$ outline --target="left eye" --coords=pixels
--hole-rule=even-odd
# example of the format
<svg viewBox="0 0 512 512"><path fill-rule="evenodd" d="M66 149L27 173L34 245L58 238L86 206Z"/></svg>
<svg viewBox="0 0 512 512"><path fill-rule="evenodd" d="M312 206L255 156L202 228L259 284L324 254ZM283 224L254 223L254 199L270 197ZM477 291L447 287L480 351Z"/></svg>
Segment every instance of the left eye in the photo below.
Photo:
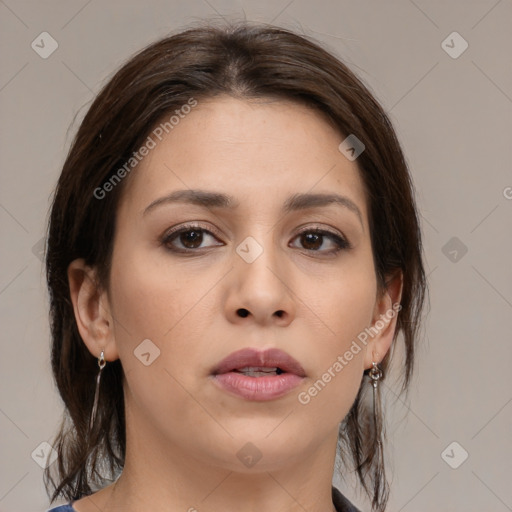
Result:
<svg viewBox="0 0 512 512"><path fill-rule="evenodd" d="M310 230L305 230L299 233L298 237L305 249L316 252L335 253L341 250L350 248L350 244L345 239L334 233L328 231L317 229L308 229ZM320 251L318 250L324 243L324 238L329 238L334 247L330 250L324 250Z"/></svg>

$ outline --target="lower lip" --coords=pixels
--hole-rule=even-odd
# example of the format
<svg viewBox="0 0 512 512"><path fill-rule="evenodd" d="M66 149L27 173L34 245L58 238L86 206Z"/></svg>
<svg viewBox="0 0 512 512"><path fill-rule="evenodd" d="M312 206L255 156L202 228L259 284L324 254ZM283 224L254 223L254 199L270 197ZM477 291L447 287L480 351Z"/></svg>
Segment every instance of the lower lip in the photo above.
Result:
<svg viewBox="0 0 512 512"><path fill-rule="evenodd" d="M229 373L219 374L214 376L214 381L223 389L231 393L248 400L259 401L266 401L276 399L285 395L300 384L304 378L295 374L287 373L271 376L253 377L247 376L237 372L227 372Z"/></svg>

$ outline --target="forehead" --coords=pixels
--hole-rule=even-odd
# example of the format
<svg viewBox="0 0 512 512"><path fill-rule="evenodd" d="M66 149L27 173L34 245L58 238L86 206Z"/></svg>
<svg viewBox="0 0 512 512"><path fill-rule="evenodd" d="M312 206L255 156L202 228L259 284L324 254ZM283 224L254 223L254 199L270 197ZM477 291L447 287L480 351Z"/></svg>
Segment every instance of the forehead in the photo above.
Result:
<svg viewBox="0 0 512 512"><path fill-rule="evenodd" d="M366 199L359 169L356 163L347 159L337 148L345 137L328 122L323 114L298 103L279 99L243 100L222 96L213 99L201 100L186 115L174 116L172 125L168 123L160 138L151 133L154 146L132 172L126 186L123 202L141 210L159 196L179 189L196 188L226 192L245 204L252 201L256 207L264 199L274 198L278 200L296 193L340 193L351 196L366 217ZM163 122L170 119L172 113L163 118Z"/></svg>

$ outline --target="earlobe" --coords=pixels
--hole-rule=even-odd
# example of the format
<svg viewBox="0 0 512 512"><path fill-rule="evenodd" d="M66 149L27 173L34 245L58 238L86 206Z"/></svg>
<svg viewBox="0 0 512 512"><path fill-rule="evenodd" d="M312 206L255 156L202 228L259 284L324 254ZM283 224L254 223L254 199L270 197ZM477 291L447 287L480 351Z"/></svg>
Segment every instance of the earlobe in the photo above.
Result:
<svg viewBox="0 0 512 512"><path fill-rule="evenodd" d="M403 283L403 275L402 271L397 271L387 282L386 289L378 299L377 299L370 331L372 335L370 340L367 345L365 355L364 365L365 369L371 368L373 362L377 363L381 362L390 348L394 337L399 312L401 308L400 302L402 293Z"/></svg>
<svg viewBox="0 0 512 512"><path fill-rule="evenodd" d="M82 339L93 356L98 357L103 349L107 362L119 358L115 341L112 318L106 292L100 286L95 269L85 264L85 260L81 258L73 261L69 264L67 272L71 298L78 330Z"/></svg>

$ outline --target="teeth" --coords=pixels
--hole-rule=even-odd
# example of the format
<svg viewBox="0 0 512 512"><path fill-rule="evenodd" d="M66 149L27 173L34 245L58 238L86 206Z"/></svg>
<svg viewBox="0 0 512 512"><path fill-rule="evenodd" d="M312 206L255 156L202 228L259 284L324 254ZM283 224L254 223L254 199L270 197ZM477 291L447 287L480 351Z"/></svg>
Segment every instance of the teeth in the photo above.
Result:
<svg viewBox="0 0 512 512"><path fill-rule="evenodd" d="M265 372L263 371L272 372L276 372L278 368L276 367L244 367L237 370L241 372L250 371L258 371Z"/></svg>
<svg viewBox="0 0 512 512"><path fill-rule="evenodd" d="M237 372L242 373L247 376L253 377L257 377L273 375L277 375L283 373L279 368L275 367L271 368L267 367L245 367L236 370Z"/></svg>

